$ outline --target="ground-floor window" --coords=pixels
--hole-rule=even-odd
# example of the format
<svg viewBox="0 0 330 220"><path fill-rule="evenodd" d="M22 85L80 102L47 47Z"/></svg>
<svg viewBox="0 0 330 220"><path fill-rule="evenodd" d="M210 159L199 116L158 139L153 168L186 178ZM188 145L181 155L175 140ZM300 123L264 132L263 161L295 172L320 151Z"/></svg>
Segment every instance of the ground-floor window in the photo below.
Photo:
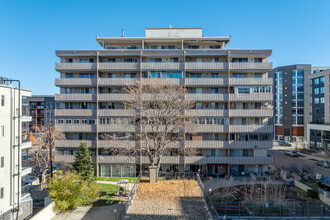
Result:
<svg viewBox="0 0 330 220"><path fill-rule="evenodd" d="M136 173L136 169L135 164L130 165L112 164L103 164L101 165L100 166L100 171L101 176L108 177L135 177Z"/></svg>

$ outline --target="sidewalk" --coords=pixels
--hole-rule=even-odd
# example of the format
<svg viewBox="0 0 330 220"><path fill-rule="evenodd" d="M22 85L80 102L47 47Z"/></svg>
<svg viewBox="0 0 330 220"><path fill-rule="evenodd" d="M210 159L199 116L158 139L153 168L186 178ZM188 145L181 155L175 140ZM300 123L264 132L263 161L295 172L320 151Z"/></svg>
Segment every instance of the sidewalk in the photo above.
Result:
<svg viewBox="0 0 330 220"><path fill-rule="evenodd" d="M314 160L318 161L322 161L325 160L330 162L330 159L323 157L322 158L320 157L310 155L299 152L297 152L297 154L304 157L304 159Z"/></svg>
<svg viewBox="0 0 330 220"><path fill-rule="evenodd" d="M96 183L103 184L109 184L116 185L117 183L118 182L106 181L96 181ZM128 183L127 186L128 186L128 190L131 190L133 188L134 184L135 183ZM119 186L123 186L126 184L122 184Z"/></svg>

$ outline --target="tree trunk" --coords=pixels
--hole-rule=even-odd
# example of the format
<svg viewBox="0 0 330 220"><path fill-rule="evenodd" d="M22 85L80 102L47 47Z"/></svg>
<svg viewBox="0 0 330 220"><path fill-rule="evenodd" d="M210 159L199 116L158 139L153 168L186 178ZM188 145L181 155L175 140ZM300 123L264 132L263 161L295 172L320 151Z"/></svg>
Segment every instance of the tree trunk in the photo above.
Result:
<svg viewBox="0 0 330 220"><path fill-rule="evenodd" d="M40 178L40 182L41 190L44 190L46 183L45 185L46 181L47 170L43 170L41 173Z"/></svg>

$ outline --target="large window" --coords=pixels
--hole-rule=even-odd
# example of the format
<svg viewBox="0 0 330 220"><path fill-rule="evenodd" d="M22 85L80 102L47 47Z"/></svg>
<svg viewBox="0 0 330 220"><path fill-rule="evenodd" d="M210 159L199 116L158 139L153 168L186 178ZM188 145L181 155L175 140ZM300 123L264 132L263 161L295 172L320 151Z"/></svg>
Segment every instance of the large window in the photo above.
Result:
<svg viewBox="0 0 330 220"><path fill-rule="evenodd" d="M325 98L323 97L320 98L320 103L325 103Z"/></svg>
<svg viewBox="0 0 330 220"><path fill-rule="evenodd" d="M319 104L319 98L314 98L314 104Z"/></svg>
<svg viewBox="0 0 330 220"><path fill-rule="evenodd" d="M319 88L315 88L314 90L314 94L319 94Z"/></svg>
<svg viewBox="0 0 330 220"><path fill-rule="evenodd" d="M324 87L321 87L320 90L320 94L324 94Z"/></svg>
<svg viewBox="0 0 330 220"><path fill-rule="evenodd" d="M320 84L324 84L324 77L320 77Z"/></svg>
<svg viewBox="0 0 330 220"><path fill-rule="evenodd" d="M80 73L79 76L79 78L95 78L95 74L93 73Z"/></svg>
<svg viewBox="0 0 330 220"><path fill-rule="evenodd" d="M250 93L250 88L239 88L237 89L238 93Z"/></svg>
<svg viewBox="0 0 330 220"><path fill-rule="evenodd" d="M315 78L317 79L314 79L314 85L318 85L319 83L319 78Z"/></svg>

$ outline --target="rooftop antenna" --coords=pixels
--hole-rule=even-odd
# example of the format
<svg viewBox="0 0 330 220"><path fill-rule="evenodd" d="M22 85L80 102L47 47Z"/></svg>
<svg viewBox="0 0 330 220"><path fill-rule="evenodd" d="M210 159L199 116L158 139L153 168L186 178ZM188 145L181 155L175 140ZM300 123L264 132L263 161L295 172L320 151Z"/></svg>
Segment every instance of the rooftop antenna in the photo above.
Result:
<svg viewBox="0 0 330 220"><path fill-rule="evenodd" d="M124 37L124 29L122 29L122 36L120 37Z"/></svg>
<svg viewBox="0 0 330 220"><path fill-rule="evenodd" d="M170 25L170 28L172 28L172 25Z"/></svg>

